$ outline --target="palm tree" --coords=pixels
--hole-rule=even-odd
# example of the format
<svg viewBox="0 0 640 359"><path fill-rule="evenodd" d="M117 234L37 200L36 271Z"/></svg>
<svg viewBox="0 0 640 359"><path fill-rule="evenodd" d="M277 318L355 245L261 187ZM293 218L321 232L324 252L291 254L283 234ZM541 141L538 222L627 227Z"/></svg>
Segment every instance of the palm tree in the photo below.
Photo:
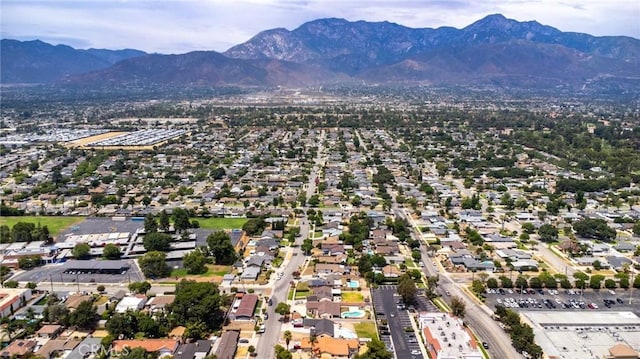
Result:
<svg viewBox="0 0 640 359"><path fill-rule="evenodd" d="M316 350L315 346L318 342L317 336L314 329L310 331L310 335L309 339L311 346L311 348L312 358L316 358Z"/></svg>
<svg viewBox="0 0 640 359"><path fill-rule="evenodd" d="M289 345L292 338L292 334L291 331L287 330L283 333L283 337L285 341L287 350L289 349Z"/></svg>

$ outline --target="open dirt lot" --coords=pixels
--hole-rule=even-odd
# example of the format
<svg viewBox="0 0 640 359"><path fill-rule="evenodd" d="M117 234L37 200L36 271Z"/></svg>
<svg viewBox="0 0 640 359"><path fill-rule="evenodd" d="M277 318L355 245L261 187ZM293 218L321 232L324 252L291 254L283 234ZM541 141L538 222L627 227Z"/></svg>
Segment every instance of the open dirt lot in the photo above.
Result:
<svg viewBox="0 0 640 359"><path fill-rule="evenodd" d="M126 132L109 132L98 135L92 136L76 140L66 143L66 147L79 148L86 147L90 143L96 141L108 139L114 137L121 135L126 134Z"/></svg>

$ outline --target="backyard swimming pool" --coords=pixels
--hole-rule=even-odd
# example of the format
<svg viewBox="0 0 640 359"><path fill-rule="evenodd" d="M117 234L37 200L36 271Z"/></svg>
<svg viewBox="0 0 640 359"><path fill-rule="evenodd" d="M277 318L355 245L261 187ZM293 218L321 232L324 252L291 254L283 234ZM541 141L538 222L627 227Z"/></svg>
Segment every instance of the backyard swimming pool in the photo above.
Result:
<svg viewBox="0 0 640 359"><path fill-rule="evenodd" d="M341 313L341 317L344 319L357 319L362 318L366 315L365 311L358 309L354 310L352 310L345 312Z"/></svg>

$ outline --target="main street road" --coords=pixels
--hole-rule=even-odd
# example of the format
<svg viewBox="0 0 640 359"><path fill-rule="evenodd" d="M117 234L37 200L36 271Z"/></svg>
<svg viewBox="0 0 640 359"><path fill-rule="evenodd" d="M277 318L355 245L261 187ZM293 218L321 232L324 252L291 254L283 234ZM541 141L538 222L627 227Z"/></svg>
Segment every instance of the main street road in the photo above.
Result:
<svg viewBox="0 0 640 359"><path fill-rule="evenodd" d="M427 249L425 245L421 245L420 249L422 254L423 262L425 265L423 269L427 276L438 275L440 291L451 295L443 297L450 305L450 299L454 296L458 296L464 301L466 310L464 319L480 338L489 344L489 349L488 351L493 358L524 358L510 344L510 338L491 317L489 309L485 306L477 303L475 299L469 297L466 291L463 291L457 283L453 281L445 271L440 271L429 258ZM406 220L410 223L412 229L411 234L414 239L422 241L421 235L409 217L403 209L395 207L393 210L395 215Z"/></svg>
<svg viewBox="0 0 640 359"><path fill-rule="evenodd" d="M304 264L306 258L301 251L300 246L303 240L309 237L310 229L309 222L305 214L300 220L300 237L297 238L290 261L283 263L282 277L276 281L271 294L272 305L267 308L268 318L264 323L266 329L260 338L256 350L260 358L269 359L275 358L274 347L280 339L282 327L281 316L275 312L275 308L279 302L286 302L290 284L293 279L292 273ZM316 161L309 177L309 182L307 188L307 192L308 198L315 193L316 189L315 181L319 173L322 162L323 154L324 156L322 145L325 133L322 131L318 140L318 149Z"/></svg>

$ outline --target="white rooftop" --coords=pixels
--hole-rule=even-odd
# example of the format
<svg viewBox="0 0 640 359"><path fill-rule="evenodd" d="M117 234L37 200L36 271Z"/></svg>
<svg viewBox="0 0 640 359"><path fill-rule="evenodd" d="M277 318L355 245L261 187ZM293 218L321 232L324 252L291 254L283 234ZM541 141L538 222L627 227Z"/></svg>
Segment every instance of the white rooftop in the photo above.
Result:
<svg viewBox="0 0 640 359"><path fill-rule="evenodd" d="M565 359L586 359L590 358L597 359L605 357L609 352L609 348L620 343L626 343L636 351L640 351L640 319L632 312L592 311L583 311L578 315L574 312L543 311L539 312L522 312L532 325L534 331L536 343L540 345L547 356L553 355Z"/></svg>

